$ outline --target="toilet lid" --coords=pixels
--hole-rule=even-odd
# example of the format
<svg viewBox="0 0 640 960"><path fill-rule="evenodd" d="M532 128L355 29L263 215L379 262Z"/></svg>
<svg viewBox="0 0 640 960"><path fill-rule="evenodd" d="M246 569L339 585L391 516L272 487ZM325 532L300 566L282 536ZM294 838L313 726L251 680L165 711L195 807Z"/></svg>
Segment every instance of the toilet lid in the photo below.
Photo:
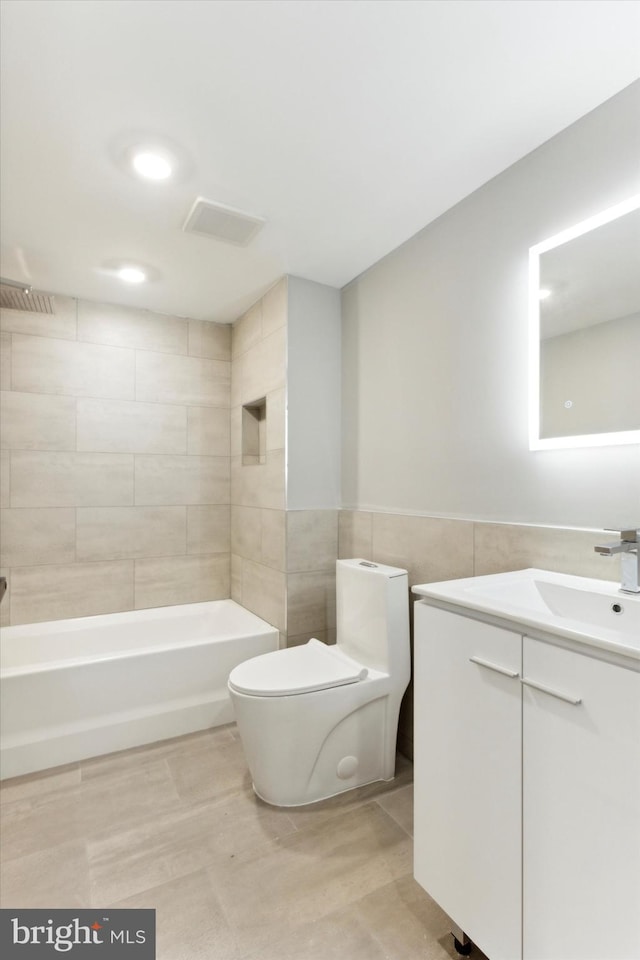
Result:
<svg viewBox="0 0 640 960"><path fill-rule="evenodd" d="M282 696L306 693L357 682L366 678L368 672L365 667L340 652L338 648L329 646L312 638L307 644L261 655L244 662L234 668L229 676L229 685L238 692L256 696Z"/></svg>

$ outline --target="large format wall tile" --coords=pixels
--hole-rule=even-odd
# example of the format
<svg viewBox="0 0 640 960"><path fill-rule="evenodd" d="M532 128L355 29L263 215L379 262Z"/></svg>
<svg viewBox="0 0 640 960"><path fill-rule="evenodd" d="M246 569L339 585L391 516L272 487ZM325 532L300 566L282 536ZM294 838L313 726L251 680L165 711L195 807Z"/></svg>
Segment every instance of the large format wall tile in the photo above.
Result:
<svg viewBox="0 0 640 960"><path fill-rule="evenodd" d="M248 560L243 560L242 567L242 604L257 615L261 617L281 631L286 631L286 575L267 566Z"/></svg>
<svg viewBox="0 0 640 960"><path fill-rule="evenodd" d="M182 318L155 313L145 310L79 300L78 305L78 339L108 345L135 348L175 354L186 354L188 350L188 321Z"/></svg>
<svg viewBox="0 0 640 960"><path fill-rule="evenodd" d="M230 553L230 530L231 522L230 517L231 509L229 505L189 505L187 509L187 554L195 554Z"/></svg>
<svg viewBox="0 0 640 960"><path fill-rule="evenodd" d="M0 337L2 382L0 472L0 506L4 511L3 561L7 572L21 570L13 612L6 597L0 612L4 623L133 608L134 561L144 564L137 567L139 605L229 596L230 520L230 424L231 327L128 308L57 297L55 316L3 311ZM106 589L104 602L93 593L96 570L118 571L113 588ZM50 595L47 576L60 569L68 603ZM43 593L36 575L29 582L33 603L25 591L29 569L43 569ZM167 595L164 557L170 557L173 586Z"/></svg>
<svg viewBox="0 0 640 960"><path fill-rule="evenodd" d="M188 435L187 452L192 455L229 455L230 449L230 433L229 410L225 408L192 406L188 408Z"/></svg>
<svg viewBox="0 0 640 960"><path fill-rule="evenodd" d="M267 337L276 330L286 325L288 317L288 281L286 276L268 290L262 299L262 337Z"/></svg>
<svg viewBox="0 0 640 960"><path fill-rule="evenodd" d="M242 604L242 576L243 558L232 554L231 557L231 572L230 595L235 602Z"/></svg>
<svg viewBox="0 0 640 960"><path fill-rule="evenodd" d="M74 450L76 441L76 400L69 397L7 391L0 393L0 440L2 447L10 449L28 449L46 451L58 450L65 451Z"/></svg>
<svg viewBox="0 0 640 960"><path fill-rule="evenodd" d="M251 348L238 359L240 375L240 393L239 402L243 404L252 402L273 391L281 389L285 386L286 370L286 328L281 328Z"/></svg>
<svg viewBox="0 0 640 960"><path fill-rule="evenodd" d="M11 389L11 334L0 331L0 389L7 391Z"/></svg>
<svg viewBox="0 0 640 960"><path fill-rule="evenodd" d="M77 560L84 561L149 557L184 554L186 550L186 506L139 507L100 507L78 508L77 513Z"/></svg>
<svg viewBox="0 0 640 960"><path fill-rule="evenodd" d="M135 503L140 505L171 504L227 504L229 500L229 459L225 457L171 456L156 456L138 455L135 459Z"/></svg>
<svg viewBox="0 0 640 960"><path fill-rule="evenodd" d="M133 504L133 456L126 454L111 454L59 452L20 451L14 450L11 455L11 507L96 506L121 506Z"/></svg>
<svg viewBox="0 0 640 960"><path fill-rule="evenodd" d="M228 598L230 589L229 554L207 556L190 556L135 560L135 609Z"/></svg>
<svg viewBox="0 0 640 960"><path fill-rule="evenodd" d="M77 450L82 451L172 454L185 454L187 450L187 408L173 404L147 403L136 401L117 401L80 398L77 402Z"/></svg>
<svg viewBox="0 0 640 960"><path fill-rule="evenodd" d="M234 360L239 357L252 347L260 342L262 335L262 300L253 305L244 315L234 322L232 329L231 355Z"/></svg>
<svg viewBox="0 0 640 960"><path fill-rule="evenodd" d="M261 509L261 561L272 568L280 570L286 570L287 562L287 538L286 519L287 515L285 510Z"/></svg>
<svg viewBox="0 0 640 960"><path fill-rule="evenodd" d="M604 532L509 524L482 523L476 522L475 526L475 575L490 574L533 567L581 576L614 580L619 579L619 564L594 552L594 545L614 539L614 535Z"/></svg>
<svg viewBox="0 0 640 960"><path fill-rule="evenodd" d="M262 562L262 512L261 508L232 505L231 510L231 553L256 562Z"/></svg>
<svg viewBox="0 0 640 960"><path fill-rule="evenodd" d="M373 513L373 539L372 560L408 570L410 585L464 577L473 575L473 523L466 521L416 516Z"/></svg>
<svg viewBox="0 0 640 960"><path fill-rule="evenodd" d="M268 508L279 510L285 509L285 463L284 450L267 452L266 463L262 464L243 465L240 457L232 458L231 464L232 486L232 502L236 505L241 505Z"/></svg>
<svg viewBox="0 0 640 960"><path fill-rule="evenodd" d="M12 569L12 623L25 623L96 615L102 613L120 612L133 609L133 561L112 561L108 562L42 565Z"/></svg>
<svg viewBox="0 0 640 960"><path fill-rule="evenodd" d="M277 570L284 571L286 567L286 514L284 510L265 509L252 507L232 506L231 511L232 520L231 527L231 545L232 553L240 557L260 563Z"/></svg>
<svg viewBox="0 0 640 960"><path fill-rule="evenodd" d="M267 394L267 416L266 447L268 451L283 449L286 443L286 388L282 388L271 392Z"/></svg>
<svg viewBox="0 0 640 960"><path fill-rule="evenodd" d="M10 453L0 450L0 508L9 508L11 504L10 499L10 474L11 468Z"/></svg>
<svg viewBox="0 0 640 960"><path fill-rule="evenodd" d="M230 363L220 360L137 351L136 356L136 399L144 401L181 403L196 406L213 406L228 407L230 387Z"/></svg>
<svg viewBox="0 0 640 960"><path fill-rule="evenodd" d="M302 510L287 512L287 568L289 572L321 571L334 572L338 549L338 522L336 510Z"/></svg>
<svg viewBox="0 0 640 960"><path fill-rule="evenodd" d="M220 324L212 322L199 320L188 320L188 352L190 356L230 361L231 357L231 336L232 328L231 324Z"/></svg>
<svg viewBox="0 0 640 960"><path fill-rule="evenodd" d="M0 562L2 566L12 567L59 562L72 562L76 559L75 550L76 516L73 508L39 508L35 509L5 509L0 512Z"/></svg>
<svg viewBox="0 0 640 960"><path fill-rule="evenodd" d="M288 597L287 602L287 633L293 637L320 630L326 630L335 626L335 577L334 573L314 572L289 574L287 580Z"/></svg>
<svg viewBox="0 0 640 960"><path fill-rule="evenodd" d="M373 539L373 514L369 512L346 510L340 510L338 514L339 538L339 550L338 557L346 559L353 558L372 559Z"/></svg>
<svg viewBox="0 0 640 960"><path fill-rule="evenodd" d="M116 347L31 336L14 335L12 339L12 389L17 391L119 399L134 399L134 351Z"/></svg>
<svg viewBox="0 0 640 960"><path fill-rule="evenodd" d="M54 299L55 314L51 314L5 309L0 309L0 327L2 331L61 339L76 340L76 325L77 301L73 298L56 295Z"/></svg>

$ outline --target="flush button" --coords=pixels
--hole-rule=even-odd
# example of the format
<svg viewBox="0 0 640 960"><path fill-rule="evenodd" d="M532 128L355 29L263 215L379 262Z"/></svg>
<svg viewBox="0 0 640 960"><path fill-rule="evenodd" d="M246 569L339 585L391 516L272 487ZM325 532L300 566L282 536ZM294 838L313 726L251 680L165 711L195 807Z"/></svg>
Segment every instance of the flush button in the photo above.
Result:
<svg viewBox="0 0 640 960"><path fill-rule="evenodd" d="M336 771L338 778L345 780L351 778L356 773L358 766L358 759L353 756L346 756L338 763Z"/></svg>

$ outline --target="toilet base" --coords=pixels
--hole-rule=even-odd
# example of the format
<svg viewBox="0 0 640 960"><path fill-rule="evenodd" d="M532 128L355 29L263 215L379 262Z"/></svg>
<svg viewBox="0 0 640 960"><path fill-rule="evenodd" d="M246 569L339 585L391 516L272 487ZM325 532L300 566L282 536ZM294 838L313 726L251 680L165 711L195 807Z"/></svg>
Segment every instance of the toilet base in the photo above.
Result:
<svg viewBox="0 0 640 960"><path fill-rule="evenodd" d="M287 803L271 801L260 793L252 781L252 787L254 794L263 802L271 806L282 808L290 808L305 807L328 800L341 795L375 783L392 783L396 776L385 779L378 777L353 786L346 786L343 788L319 797L301 802Z"/></svg>

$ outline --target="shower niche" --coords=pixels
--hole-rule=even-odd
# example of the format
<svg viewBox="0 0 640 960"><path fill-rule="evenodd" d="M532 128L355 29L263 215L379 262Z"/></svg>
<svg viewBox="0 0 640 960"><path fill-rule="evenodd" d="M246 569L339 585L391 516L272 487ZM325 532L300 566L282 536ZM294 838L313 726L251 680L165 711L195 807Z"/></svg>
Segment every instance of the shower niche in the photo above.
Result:
<svg viewBox="0 0 640 960"><path fill-rule="evenodd" d="M266 458L267 401L265 397L242 406L242 465L248 465L265 464Z"/></svg>

